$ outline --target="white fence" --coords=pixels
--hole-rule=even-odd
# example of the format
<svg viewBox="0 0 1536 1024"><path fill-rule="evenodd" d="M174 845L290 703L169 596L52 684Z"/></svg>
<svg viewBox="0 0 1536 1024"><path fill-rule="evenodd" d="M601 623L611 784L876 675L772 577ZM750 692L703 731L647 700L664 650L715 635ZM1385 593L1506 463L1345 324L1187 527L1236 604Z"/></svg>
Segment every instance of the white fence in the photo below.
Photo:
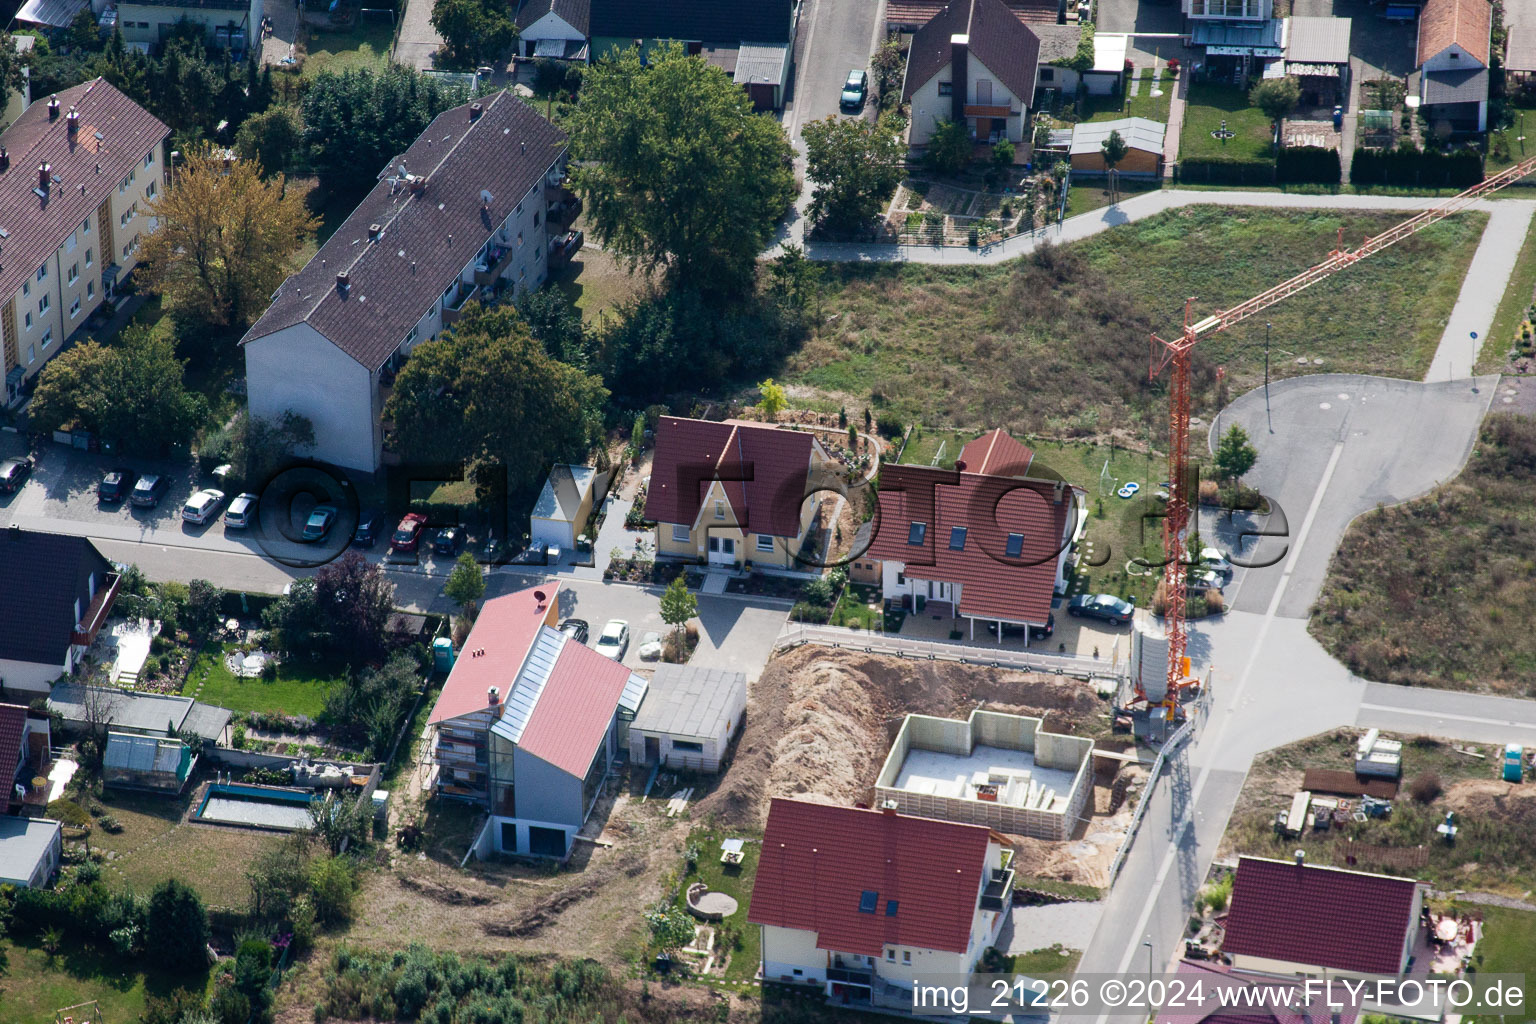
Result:
<svg viewBox="0 0 1536 1024"><path fill-rule="evenodd" d="M1092 679L1120 680L1125 675L1103 660L1079 655L1052 654L995 647L981 647L935 641L925 641L878 633L872 633L836 627L789 623L775 641L775 648L781 650L808 644L923 660L943 660L990 667L1007 668Z"/></svg>

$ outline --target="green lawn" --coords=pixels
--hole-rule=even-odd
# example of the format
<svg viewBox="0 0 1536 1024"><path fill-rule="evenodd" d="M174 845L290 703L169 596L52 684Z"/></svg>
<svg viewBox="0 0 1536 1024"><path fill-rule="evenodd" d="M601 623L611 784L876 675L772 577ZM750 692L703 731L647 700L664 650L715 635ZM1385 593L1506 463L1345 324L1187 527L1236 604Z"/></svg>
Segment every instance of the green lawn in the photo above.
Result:
<svg viewBox="0 0 1536 1024"><path fill-rule="evenodd" d="M1083 121L1098 122L1130 117L1141 117L1167 124L1171 100L1177 83L1169 78L1157 82L1163 95L1155 97L1151 95L1152 82L1143 71L1144 78L1140 83L1139 95L1133 96L1118 96L1086 96Z"/></svg>
<svg viewBox="0 0 1536 1024"><path fill-rule="evenodd" d="M829 620L832 625L873 631L883 627L882 602L879 587L860 584L850 584L843 590Z"/></svg>
<svg viewBox="0 0 1536 1024"><path fill-rule="evenodd" d="M1231 86L1209 83L1190 83L1179 152L1181 158L1221 156L1266 159L1273 158L1273 150L1270 120L1262 111L1249 105L1246 92ZM1228 129L1236 133L1234 138L1223 141L1212 137L1211 132L1220 129L1223 119Z"/></svg>
<svg viewBox="0 0 1536 1024"><path fill-rule="evenodd" d="M1081 957L1081 951L1064 948L1058 943L1048 947L1003 957L998 971L989 973L1017 974L1032 978L1069 975L1074 972Z"/></svg>
<svg viewBox="0 0 1536 1024"><path fill-rule="evenodd" d="M343 31L310 31L301 75L305 79L312 79L324 72L340 73L349 70L368 68L379 70L387 66L393 39L393 28L388 22L371 18L365 22Z"/></svg>
<svg viewBox="0 0 1536 1024"><path fill-rule="evenodd" d="M280 664L276 680L235 678L222 659L227 648L202 652L190 668L182 692L186 696L196 695L203 702L237 711L256 712L273 712L317 718L324 707L326 693L339 674L332 666L297 663Z"/></svg>
<svg viewBox="0 0 1536 1024"><path fill-rule="evenodd" d="M1508 1024L1533 1018L1533 999L1536 993L1536 913L1479 904L1458 904L1459 911L1476 911L1484 916L1484 934L1474 954L1480 974L1522 974L1526 976L1524 1005L1522 1011L1508 1017L1489 1015L1463 1018L1464 1024L1492 1024L1495 1020Z"/></svg>
<svg viewBox="0 0 1536 1024"><path fill-rule="evenodd" d="M761 960L760 929L746 922L761 843L751 840L759 838L739 832L701 828L690 833L689 842L698 845L701 854L695 872L683 879L681 890L697 881L703 881L712 890L726 893L738 901L738 911L717 926L717 937L723 931L739 938L740 944L733 953L723 977L728 982L750 981L756 974ZM750 839L745 845L743 863L739 866L725 866L720 861L722 840L733 837ZM680 906L684 896L681 891L678 897Z"/></svg>
<svg viewBox="0 0 1536 1024"><path fill-rule="evenodd" d="M1516 333L1536 292L1536 217L1533 217L1515 267L1507 281L1504 295L1499 305L1492 325L1483 343L1477 365L1477 373L1496 372L1502 367L1515 340ZM1533 131L1536 131L1536 117L1533 117Z"/></svg>
<svg viewBox="0 0 1536 1024"><path fill-rule="evenodd" d="M1012 433L1088 439L1117 434L1151 441L1165 433L1166 381L1148 382L1148 338L1154 331L1173 332L1182 323L1184 296L1198 296L1196 315L1239 302L1315 264L1334 248L1340 226L1349 245L1402 219L1394 212L1363 214L1192 206L1103 232L1093 238L999 265L944 267L909 264L841 264L827 267L824 307L832 318L791 357L777 377L854 409L865 405L906 422L1008 428ZM1218 402L1214 369L1224 365L1230 398L1263 381L1264 322L1273 322L1273 374L1282 377L1304 372L1370 373L1419 379L1430 361L1487 217L1476 212L1446 220L1274 307L1264 316L1204 339L1195 355L1195 414L1208 417Z"/></svg>
<svg viewBox="0 0 1536 1024"><path fill-rule="evenodd" d="M1159 190L1162 186L1162 180L1133 179L1121 177L1117 185L1116 194L1112 196L1108 188L1107 180L1101 177L1080 176L1074 179L1068 194L1066 216L1071 217L1110 205L1112 201L1121 202L1130 197L1146 192Z"/></svg>
<svg viewBox="0 0 1536 1024"><path fill-rule="evenodd" d="M114 862L115 875L138 894L148 894L160 883L170 877L178 878L195 888L207 905L242 910L246 908L251 893L245 873L263 851L282 842L279 834L268 831L180 824L169 835L147 848Z"/></svg>
<svg viewBox="0 0 1536 1024"><path fill-rule="evenodd" d="M146 994L165 998L180 987L202 992L209 984L207 973L187 975L159 970L154 955L126 959L103 951L66 944L54 956L45 952L34 938L5 940L0 946L0 1018L11 1024L56 1024L55 1011L95 999L99 1003L100 1019L108 1024L128 1024L139 1019L145 1007ZM76 1012L76 1021L84 1019Z"/></svg>

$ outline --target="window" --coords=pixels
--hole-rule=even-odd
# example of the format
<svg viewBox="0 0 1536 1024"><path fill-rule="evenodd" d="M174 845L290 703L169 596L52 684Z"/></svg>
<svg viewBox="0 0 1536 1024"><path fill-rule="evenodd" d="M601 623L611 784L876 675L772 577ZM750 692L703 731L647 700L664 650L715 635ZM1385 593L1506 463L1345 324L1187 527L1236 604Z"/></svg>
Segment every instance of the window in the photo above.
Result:
<svg viewBox="0 0 1536 1024"><path fill-rule="evenodd" d="M72 319L78 316L81 308L81 300L77 295L72 302L70 310L70 317Z"/></svg>
<svg viewBox="0 0 1536 1024"><path fill-rule="evenodd" d="M715 504L714 518L718 520L723 520L725 517L725 506L723 501L717 500Z"/></svg>
<svg viewBox="0 0 1536 1024"><path fill-rule="evenodd" d="M30 281L23 281L22 290L23 297L26 297L30 295Z"/></svg>
<svg viewBox="0 0 1536 1024"><path fill-rule="evenodd" d="M885 953L885 961L894 963L896 959L896 949L887 946Z"/></svg>
<svg viewBox="0 0 1536 1024"><path fill-rule="evenodd" d="M543 247L535 247L535 253L534 258L536 262L541 261L543 254Z"/></svg>
<svg viewBox="0 0 1536 1024"><path fill-rule="evenodd" d="M926 523L918 522L915 521L910 524L907 544L916 546L923 544L926 536Z"/></svg>
<svg viewBox="0 0 1536 1024"><path fill-rule="evenodd" d="M72 232L67 238L64 246L66 253L72 253L75 249L77 245L76 232Z"/></svg>
<svg viewBox="0 0 1536 1024"><path fill-rule="evenodd" d="M90 218L88 217L82 222L81 231L84 234L90 234Z"/></svg>
<svg viewBox="0 0 1536 1024"><path fill-rule="evenodd" d="M1021 557L1024 538L1022 534L1018 533L1009 533L1007 537L1005 551L1006 557L1015 558Z"/></svg>
<svg viewBox="0 0 1536 1024"><path fill-rule="evenodd" d="M951 529L949 541L949 548L952 550L963 550L965 546L967 528L963 526L956 526Z"/></svg>
<svg viewBox="0 0 1536 1024"><path fill-rule="evenodd" d="M94 281L87 281L86 297L88 300L94 298Z"/></svg>
<svg viewBox="0 0 1536 1024"><path fill-rule="evenodd" d="M687 542L690 538L690 528L685 525L678 525L674 524L672 528L672 538L674 542Z"/></svg>
<svg viewBox="0 0 1536 1024"><path fill-rule="evenodd" d="M535 211L532 222L534 227L538 227L541 222L541 215L539 211Z"/></svg>
<svg viewBox="0 0 1536 1024"><path fill-rule="evenodd" d="M888 900L886 907L886 917L896 917L900 901L895 900Z"/></svg>
<svg viewBox="0 0 1536 1024"><path fill-rule="evenodd" d="M41 341L41 347L45 349L52 343L52 334L51 327L44 331Z"/></svg>
<svg viewBox="0 0 1536 1024"><path fill-rule="evenodd" d="M988 79L978 79L975 86L976 96L976 101L978 105L990 105L992 101L992 82Z"/></svg>
<svg viewBox="0 0 1536 1024"><path fill-rule="evenodd" d="M418 334L419 324L418 327L413 327L404 339L404 344L408 346L416 340Z"/></svg>
<svg viewBox="0 0 1536 1024"><path fill-rule="evenodd" d="M897 586L906 586L906 578L903 572L897 572L896 582Z"/></svg>
<svg viewBox="0 0 1536 1024"><path fill-rule="evenodd" d="M1449 53L1449 58L1453 60L1459 59L1460 54L1454 50Z"/></svg>
<svg viewBox="0 0 1536 1024"><path fill-rule="evenodd" d="M51 295L47 293L44 293L39 300L38 307L40 313L46 312L51 306Z"/></svg>
<svg viewBox="0 0 1536 1024"><path fill-rule="evenodd" d="M516 243L519 248L524 244L524 234L520 231L517 236Z"/></svg>
<svg viewBox="0 0 1536 1024"><path fill-rule="evenodd" d="M79 274L79 265L77 263L71 265L68 276L68 283L72 285L78 280Z"/></svg>
<svg viewBox="0 0 1536 1024"><path fill-rule="evenodd" d="M1040 82L1054 82L1054 68L1045 67L1040 69Z"/></svg>
<svg viewBox="0 0 1536 1024"><path fill-rule="evenodd" d="M145 191L146 198L153 198L157 193L157 184L152 180L148 185Z"/></svg>
<svg viewBox="0 0 1536 1024"><path fill-rule="evenodd" d="M93 251L88 248L85 255L85 266L88 268L93 265Z"/></svg>
<svg viewBox="0 0 1536 1024"><path fill-rule="evenodd" d="M29 365L35 362L35 346L29 345L28 350L28 363Z"/></svg>
<svg viewBox="0 0 1536 1024"><path fill-rule="evenodd" d="M142 165L146 168L152 167L154 158L153 149L146 154Z"/></svg>
<svg viewBox="0 0 1536 1024"><path fill-rule="evenodd" d="M942 81L938 83L938 95L942 97L952 95L953 89L952 83Z"/></svg>
<svg viewBox="0 0 1536 1024"><path fill-rule="evenodd" d="M32 313L28 312L24 314L24 325L25 329L30 330L33 325L33 318Z"/></svg>
<svg viewBox="0 0 1536 1024"><path fill-rule="evenodd" d="M859 912L864 913L873 914L878 900L878 892L871 890L864 890L861 894L859 905Z"/></svg>
<svg viewBox="0 0 1536 1024"><path fill-rule="evenodd" d="M903 964L911 964L911 950L903 950Z"/></svg>
<svg viewBox="0 0 1536 1024"><path fill-rule="evenodd" d="M701 742L677 740L672 740L671 747L675 750L696 753L703 753L703 745Z"/></svg>
<svg viewBox="0 0 1536 1024"><path fill-rule="evenodd" d="M803 976L803 969L799 968L793 968L793 975L798 977L799 976Z"/></svg>
<svg viewBox="0 0 1536 1024"><path fill-rule="evenodd" d="M756 543L756 549L760 552L772 552L774 549L774 538L766 535L758 535Z"/></svg>

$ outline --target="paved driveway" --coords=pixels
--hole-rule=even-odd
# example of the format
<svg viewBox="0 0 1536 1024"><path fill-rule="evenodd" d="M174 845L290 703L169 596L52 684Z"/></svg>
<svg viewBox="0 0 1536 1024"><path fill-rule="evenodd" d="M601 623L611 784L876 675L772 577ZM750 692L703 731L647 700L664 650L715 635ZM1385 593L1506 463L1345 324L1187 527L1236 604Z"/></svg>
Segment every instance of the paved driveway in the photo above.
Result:
<svg viewBox="0 0 1536 1024"><path fill-rule="evenodd" d="M407 0L401 15L401 24L393 55L395 61L418 70L432 70L434 66L432 56L442 45L442 39L430 22L433 6L432 0Z"/></svg>

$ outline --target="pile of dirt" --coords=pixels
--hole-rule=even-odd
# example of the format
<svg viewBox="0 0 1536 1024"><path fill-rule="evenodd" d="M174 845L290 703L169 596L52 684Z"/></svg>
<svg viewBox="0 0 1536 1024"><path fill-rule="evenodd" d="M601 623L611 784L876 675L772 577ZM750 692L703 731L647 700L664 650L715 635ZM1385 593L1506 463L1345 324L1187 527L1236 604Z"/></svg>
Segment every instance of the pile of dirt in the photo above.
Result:
<svg viewBox="0 0 1536 1024"><path fill-rule="evenodd" d="M1444 797L1445 803L1460 816L1526 826L1527 833L1536 830L1536 787L1494 780L1461 780L1448 786Z"/></svg>
<svg viewBox="0 0 1536 1024"><path fill-rule="evenodd" d="M1105 709L1089 685L1078 680L942 662L919 661L807 646L772 660L751 690L746 725L730 771L720 787L698 804L698 815L715 815L725 826L760 826L766 817L770 794L846 805L862 800L878 773L902 717L909 713L964 717L980 703L1000 711L1044 717L1047 730L1073 733Z"/></svg>
<svg viewBox="0 0 1536 1024"><path fill-rule="evenodd" d="M398 878L400 886L413 892L423 895L436 902L452 906L484 906L492 901L488 895L469 893L462 889L431 879L423 879L401 874Z"/></svg>

